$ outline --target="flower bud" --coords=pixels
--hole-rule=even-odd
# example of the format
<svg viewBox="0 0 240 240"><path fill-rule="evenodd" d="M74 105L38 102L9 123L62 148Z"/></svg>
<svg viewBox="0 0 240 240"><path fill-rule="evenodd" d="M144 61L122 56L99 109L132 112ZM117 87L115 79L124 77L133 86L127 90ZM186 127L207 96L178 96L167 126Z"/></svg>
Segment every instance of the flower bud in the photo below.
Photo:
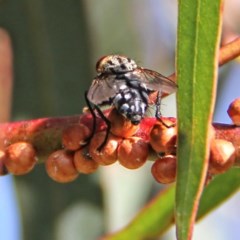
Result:
<svg viewBox="0 0 240 240"><path fill-rule="evenodd" d="M85 140L90 136L90 132L89 128L82 124L74 125L70 126L63 131L62 136L62 143L65 148L72 151L75 151L85 144Z"/></svg>
<svg viewBox="0 0 240 240"><path fill-rule="evenodd" d="M85 174L89 174L94 172L98 169L99 165L96 161L94 161L88 152L86 148L84 148L75 152L74 157L74 163L76 168L78 172Z"/></svg>
<svg viewBox="0 0 240 240"><path fill-rule="evenodd" d="M119 144L118 153L118 159L120 164L125 167L129 169L135 169L140 167L146 162L148 155L149 151L149 147L147 143L140 138L138 137L129 137L131 138L124 139L120 145Z"/></svg>
<svg viewBox="0 0 240 240"><path fill-rule="evenodd" d="M156 160L153 164L151 170L153 176L157 182L164 184L166 184L174 182L176 178L176 167L177 165L176 160L176 156L172 155L169 155L165 156Z"/></svg>
<svg viewBox="0 0 240 240"><path fill-rule="evenodd" d="M158 121L153 127L150 133L150 143L152 147L156 152L161 153L165 153L167 154L176 152L176 148L177 130L176 125L172 126L171 128L171 125L173 125L173 122L165 120L164 121L165 124L170 126L170 127L166 127L162 122Z"/></svg>
<svg viewBox="0 0 240 240"><path fill-rule="evenodd" d="M98 147L99 148L104 141L106 134L105 130L104 132L99 132L95 134L91 140L89 147L89 151L90 155L98 164L103 165L108 165L112 164L117 161L117 150L119 142L121 139L111 134L109 134L107 141L103 148L99 151Z"/></svg>
<svg viewBox="0 0 240 240"><path fill-rule="evenodd" d="M240 98L238 98L234 100L230 105L227 111L229 116L234 124L238 126L240 126Z"/></svg>
<svg viewBox="0 0 240 240"><path fill-rule="evenodd" d="M31 171L35 165L37 161L36 153L32 145L32 144L25 142L18 142L10 145L6 150L6 158L4 159L4 163L6 167L9 172L15 175L22 175L27 173Z"/></svg>
<svg viewBox="0 0 240 240"><path fill-rule="evenodd" d="M73 162L73 155L65 150L58 150L54 152L53 152L47 159L45 163L45 167L48 174L52 179L58 182L63 183L71 182L77 178L79 174L75 167L74 163Z"/></svg>
<svg viewBox="0 0 240 240"><path fill-rule="evenodd" d="M110 113L108 117L108 118L111 123L111 133L115 135L120 137L125 138L129 137L135 134L139 128L139 124L137 125L133 125L130 120L126 118L115 109L117 108L113 108Z"/></svg>
<svg viewBox="0 0 240 240"><path fill-rule="evenodd" d="M234 163L235 159L235 148L232 143L223 139L214 139L211 144L210 151L209 169L208 170L210 174L217 174L226 172Z"/></svg>

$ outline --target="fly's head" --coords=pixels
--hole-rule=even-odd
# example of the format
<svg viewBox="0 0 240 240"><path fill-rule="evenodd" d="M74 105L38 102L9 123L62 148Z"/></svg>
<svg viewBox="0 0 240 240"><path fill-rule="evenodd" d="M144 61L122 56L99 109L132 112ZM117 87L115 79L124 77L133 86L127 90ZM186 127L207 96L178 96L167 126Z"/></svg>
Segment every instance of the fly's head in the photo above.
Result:
<svg viewBox="0 0 240 240"><path fill-rule="evenodd" d="M121 74L135 70L137 67L137 65L135 61L127 57L118 55L107 55L109 56L105 56L99 59L96 65L96 71L100 74Z"/></svg>

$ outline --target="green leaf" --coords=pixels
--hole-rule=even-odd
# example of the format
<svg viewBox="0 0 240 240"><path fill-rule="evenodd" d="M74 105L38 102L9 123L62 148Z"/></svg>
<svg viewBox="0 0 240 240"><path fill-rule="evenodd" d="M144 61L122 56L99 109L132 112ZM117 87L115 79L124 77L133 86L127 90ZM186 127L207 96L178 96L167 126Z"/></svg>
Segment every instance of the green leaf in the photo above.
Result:
<svg viewBox="0 0 240 240"><path fill-rule="evenodd" d="M104 240L138 239L142 239L153 238L163 234L164 232L174 224L174 213L175 191L175 186L171 186L159 194L147 205L143 208L133 220L133 221L120 231L113 234L104 238ZM234 168L223 174L216 176L204 189L200 204L199 209L197 220L201 219L230 197L239 190L240 186L240 168ZM224 188L222 187L224 182Z"/></svg>
<svg viewBox="0 0 240 240"><path fill-rule="evenodd" d="M211 211L218 207L218 206L229 198L240 189L240 168L232 168L234 169L230 169L227 173L221 174L215 177L211 183L204 189L198 212L198 220L202 218Z"/></svg>
<svg viewBox="0 0 240 240"><path fill-rule="evenodd" d="M165 231L173 222L174 210L174 203L175 189L173 186L163 191L145 207L127 227L122 230L104 238L104 240L115 240L136 239L145 239L151 237L155 237L159 235Z"/></svg>
<svg viewBox="0 0 240 240"><path fill-rule="evenodd" d="M217 65L221 19L221 0L212 1L206 0L199 0L195 1L189 0L179 0L179 6L178 29L177 52L177 74L179 90L177 98L178 104L178 166L176 193L176 213L177 235L179 240L184 239L191 239L193 227L200 198L203 187L206 174L209 151L209 138L208 136L211 122L216 90L216 79Z"/></svg>

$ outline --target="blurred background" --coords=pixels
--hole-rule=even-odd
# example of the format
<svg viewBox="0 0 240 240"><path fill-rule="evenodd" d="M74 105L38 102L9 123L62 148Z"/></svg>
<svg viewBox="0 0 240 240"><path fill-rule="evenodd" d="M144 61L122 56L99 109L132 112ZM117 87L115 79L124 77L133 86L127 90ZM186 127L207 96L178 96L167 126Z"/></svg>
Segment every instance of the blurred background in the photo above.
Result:
<svg viewBox="0 0 240 240"><path fill-rule="evenodd" d="M95 75L95 64L99 57L110 54L122 54L134 59L141 66L155 70L167 76L174 72L177 18L177 0L133 0L129 1L89 0L48 1L44 0L1 0L0 5L0 27L6 30L10 36L12 48L9 53L13 60L13 66L9 65L11 72L6 74L9 78L9 82L0 80L1 122L37 118L80 114L85 105L84 94ZM149 164L138 170L127 170L117 164L100 169L97 173L88 176L82 175L73 183L65 184L56 183L47 176L43 164L36 167L29 175L16 177L8 176L0 177L0 240L28 240L37 239L74 240L94 240L101 234L117 230L126 225L138 211L162 186L155 183L151 176ZM240 195L237 194L198 224L195 230L194 239L239 239L240 232L239 225L239 207ZM239 61L234 61L221 68L219 79L218 96L216 107L215 120L219 122L230 123L226 111L230 102L240 95L240 88L235 88L239 83L240 70ZM224 12L224 22L222 42L226 43L234 39L240 31L240 0L228 0ZM162 114L168 116L176 116L175 96L170 96L162 102ZM175 239L175 230L171 229L162 239ZM4 36L0 34L0 53L4 53ZM10 95L11 86L13 86L13 91ZM0 58L0 64L5 55Z"/></svg>

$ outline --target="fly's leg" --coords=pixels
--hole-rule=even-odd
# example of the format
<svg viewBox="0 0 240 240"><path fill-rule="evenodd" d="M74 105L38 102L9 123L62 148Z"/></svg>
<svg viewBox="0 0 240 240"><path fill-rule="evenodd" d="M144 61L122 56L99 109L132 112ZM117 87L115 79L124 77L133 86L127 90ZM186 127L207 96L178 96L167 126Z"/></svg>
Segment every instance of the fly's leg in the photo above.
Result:
<svg viewBox="0 0 240 240"><path fill-rule="evenodd" d="M160 120L161 118L161 114L160 109L161 101L160 92L158 91L155 105L156 107L155 117Z"/></svg>
<svg viewBox="0 0 240 240"><path fill-rule="evenodd" d="M89 100L88 101L87 93L88 93L86 90L85 95L85 100L88 107L88 109L89 109L93 119L92 131L90 135L86 140L86 145L88 145L92 138L96 130L96 115L94 111L94 106L93 108Z"/></svg>
<svg viewBox="0 0 240 240"><path fill-rule="evenodd" d="M106 143L110 132L111 127L111 123L105 116L101 110L97 105L94 105L92 106L87 96L87 92L88 93L86 90L85 95L85 100L92 116L93 118L93 120L92 131L90 135L87 139L86 141L86 145L88 145L92 138L96 130L96 118L97 118L96 114L94 110L95 110L95 108L99 115L106 124L107 126L106 135L104 140L100 146L99 146L97 150L100 152L102 150Z"/></svg>
<svg viewBox="0 0 240 240"><path fill-rule="evenodd" d="M175 126L176 124L174 123L169 125L164 122L161 118L160 105L161 107L161 100L160 91L158 91L156 101L155 103L156 107L155 117L167 128L170 128Z"/></svg>
<svg viewBox="0 0 240 240"><path fill-rule="evenodd" d="M111 123L105 116L101 110L96 104L95 107L99 115L106 124L107 125L106 134L106 135L103 142L102 143L97 149L100 153L101 151L106 144L110 131L111 127Z"/></svg>

